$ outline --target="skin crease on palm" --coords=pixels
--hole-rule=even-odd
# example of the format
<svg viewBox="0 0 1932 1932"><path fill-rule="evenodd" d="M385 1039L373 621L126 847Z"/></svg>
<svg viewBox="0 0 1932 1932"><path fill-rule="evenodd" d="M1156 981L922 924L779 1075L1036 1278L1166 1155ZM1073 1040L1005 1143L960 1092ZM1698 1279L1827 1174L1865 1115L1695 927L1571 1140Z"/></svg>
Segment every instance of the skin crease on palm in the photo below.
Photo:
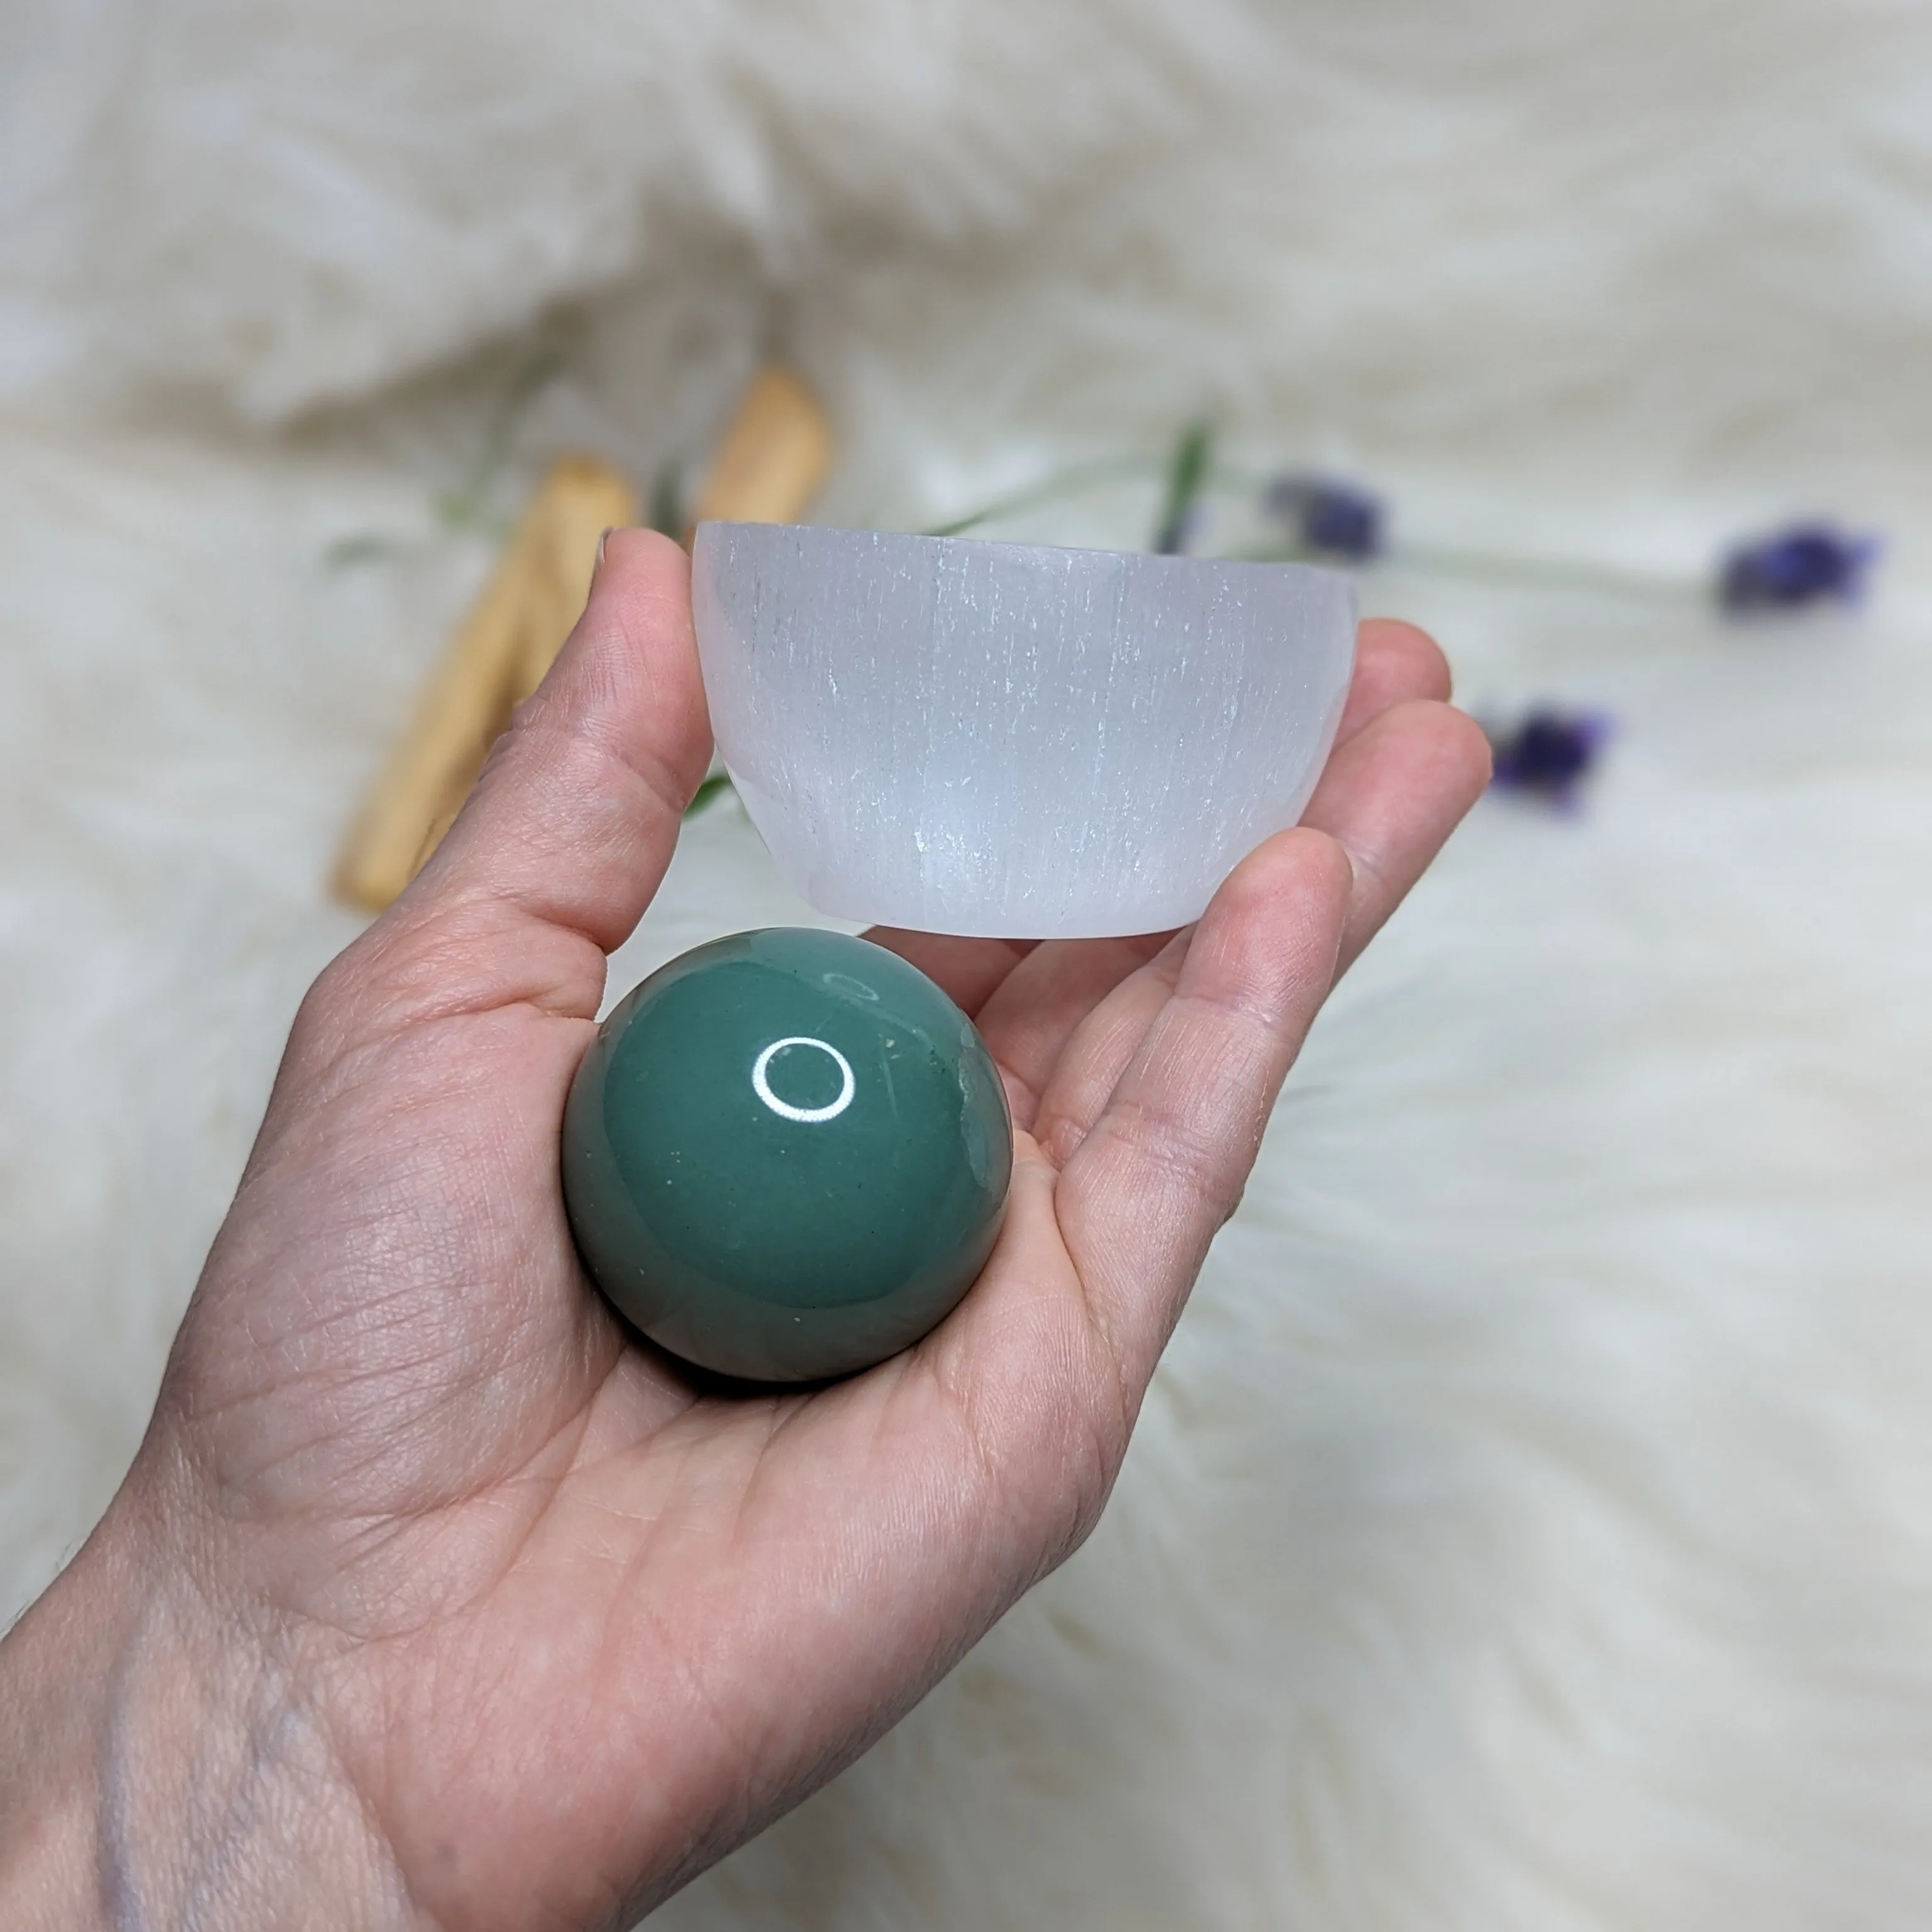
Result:
<svg viewBox="0 0 1932 1932"><path fill-rule="evenodd" d="M818 1390L748 1393L703 1383L626 1334L588 1286L572 1250L556 1182L560 1116L604 992L606 961L651 900L710 752L681 550L644 531L612 534L584 616L554 672L498 747L476 795L419 880L323 974L300 1010L256 1148L178 1338L144 1446L102 1526L0 1650L0 1910L8 1925L580 1927L619 1926L801 1798L872 1742L1092 1526L1115 1477L1144 1388L1215 1232L1238 1202L1280 1084L1319 1004L1484 787L1488 756L1429 639L1400 623L1366 623L1342 734L1304 824L1253 853L1190 933L1028 946L879 932L974 1015L1006 1078L1017 1132L1011 1205L994 1256L964 1303L918 1348Z"/></svg>

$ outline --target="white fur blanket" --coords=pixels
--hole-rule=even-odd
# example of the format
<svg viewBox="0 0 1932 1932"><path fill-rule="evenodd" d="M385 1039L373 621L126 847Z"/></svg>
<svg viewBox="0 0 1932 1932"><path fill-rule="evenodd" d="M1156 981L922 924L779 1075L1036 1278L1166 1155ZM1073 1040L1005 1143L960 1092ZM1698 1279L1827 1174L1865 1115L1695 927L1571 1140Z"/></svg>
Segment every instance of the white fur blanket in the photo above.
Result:
<svg viewBox="0 0 1932 1932"><path fill-rule="evenodd" d="M1154 442L1207 408L1252 462L1319 460L1378 483L1411 540L1695 574L1726 535L1789 512L1829 510L1891 538L1878 598L1863 613L1738 631L1683 598L1480 583L1396 563L1368 574L1366 601L1434 625L1479 709L1549 696L1606 708L1618 734L1578 813L1490 800L1323 1020L1172 1352L1102 1528L866 1761L662 1912L679 1932L1397 1928L1920 1928L1932 1921L1932 15L1874 0L14 0L0 17L0 1611L31 1596L106 1500L136 1439L168 1336L236 1173L299 991L354 926L321 885L344 820L488 553L437 520L518 371L542 350L563 369L517 423L498 502L551 449L589 442L649 476L704 448L745 371L773 344L806 369L837 414L844 455L826 519L916 525L1078 453ZM800 914L729 804L700 818L614 985L715 932ZM1035 518L1030 532L1136 543L1152 510L1127 488Z"/></svg>

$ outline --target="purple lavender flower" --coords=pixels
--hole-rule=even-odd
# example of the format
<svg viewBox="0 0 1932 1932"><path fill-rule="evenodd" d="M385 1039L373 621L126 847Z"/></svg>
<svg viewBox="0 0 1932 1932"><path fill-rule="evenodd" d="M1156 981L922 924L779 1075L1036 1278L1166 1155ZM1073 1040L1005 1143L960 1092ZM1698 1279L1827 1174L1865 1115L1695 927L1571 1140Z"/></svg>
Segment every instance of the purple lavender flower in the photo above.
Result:
<svg viewBox="0 0 1932 1932"><path fill-rule="evenodd" d="M1317 476L1289 474L1276 478L1268 485L1262 497L1264 510L1288 526L1301 547L1354 562L1365 562L1379 554L1383 545L1384 506L1377 497L1354 486Z"/></svg>
<svg viewBox="0 0 1932 1932"><path fill-rule="evenodd" d="M1512 728L1488 730L1493 760L1493 784L1498 788L1532 793L1558 803L1568 803L1592 767L1610 734L1610 720L1600 712L1566 712L1550 705L1532 708Z"/></svg>
<svg viewBox="0 0 1932 1932"><path fill-rule="evenodd" d="M1732 548L1724 561L1718 598L1724 610L1735 614L1770 609L1795 609L1832 598L1847 603L1857 598L1881 547L1876 536L1847 535L1824 523L1799 523Z"/></svg>

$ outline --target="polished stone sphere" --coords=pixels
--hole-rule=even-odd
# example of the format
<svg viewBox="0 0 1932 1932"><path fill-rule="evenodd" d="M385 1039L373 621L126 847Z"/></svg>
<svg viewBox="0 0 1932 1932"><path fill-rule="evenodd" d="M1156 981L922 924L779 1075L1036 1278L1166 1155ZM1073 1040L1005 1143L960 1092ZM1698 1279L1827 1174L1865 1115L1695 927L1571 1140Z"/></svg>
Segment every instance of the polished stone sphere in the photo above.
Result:
<svg viewBox="0 0 1932 1932"><path fill-rule="evenodd" d="M600 1290L640 1331L674 1354L723 1375L766 1382L806 1382L851 1372L896 1354L928 1331L958 1303L980 1271L998 1235L1012 1169L1012 1134L1001 1080L967 1016L925 974L869 941L814 929L772 928L739 934L693 950L645 980L608 1018L575 1076L564 1120L562 1166L566 1202L579 1250Z"/></svg>

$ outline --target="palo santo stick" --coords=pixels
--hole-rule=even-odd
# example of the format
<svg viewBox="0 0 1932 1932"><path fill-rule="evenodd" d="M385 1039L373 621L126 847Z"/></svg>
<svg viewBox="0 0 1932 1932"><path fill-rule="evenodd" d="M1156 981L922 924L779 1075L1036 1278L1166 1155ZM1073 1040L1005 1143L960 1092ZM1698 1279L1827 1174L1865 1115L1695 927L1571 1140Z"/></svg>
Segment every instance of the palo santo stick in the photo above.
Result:
<svg viewBox="0 0 1932 1932"><path fill-rule="evenodd" d="M628 479L590 459L576 458L560 462L550 473L554 488L542 544L529 580L519 655L512 672L508 695L511 710L534 692L554 662L585 607L599 546L606 530L637 524L641 508Z"/></svg>
<svg viewBox="0 0 1932 1932"><path fill-rule="evenodd" d="M834 448L830 426L820 404L796 375L772 364L762 370L750 385L712 464L693 508L690 528L706 520L782 523L796 521L808 508L830 468Z"/></svg>
<svg viewBox="0 0 1932 1932"><path fill-rule="evenodd" d="M411 726L370 797L339 863L334 884L340 896L363 909L378 912L394 900L434 850L466 798L494 742L517 705L540 682L583 608L598 542L604 530L638 521L639 505L628 480L596 460L578 457L555 464L514 535L495 576L453 640ZM830 425L818 400L794 374L770 365L750 384L699 492L693 520L793 521L805 512L830 466L833 448Z"/></svg>
<svg viewBox="0 0 1932 1932"><path fill-rule="evenodd" d="M580 456L554 464L513 536L495 574L453 639L407 731L369 797L338 866L334 888L349 902L373 912L388 906L421 867L455 816L514 706L539 682L582 609L598 540L604 530L637 521L638 502L629 481L602 462Z"/></svg>

